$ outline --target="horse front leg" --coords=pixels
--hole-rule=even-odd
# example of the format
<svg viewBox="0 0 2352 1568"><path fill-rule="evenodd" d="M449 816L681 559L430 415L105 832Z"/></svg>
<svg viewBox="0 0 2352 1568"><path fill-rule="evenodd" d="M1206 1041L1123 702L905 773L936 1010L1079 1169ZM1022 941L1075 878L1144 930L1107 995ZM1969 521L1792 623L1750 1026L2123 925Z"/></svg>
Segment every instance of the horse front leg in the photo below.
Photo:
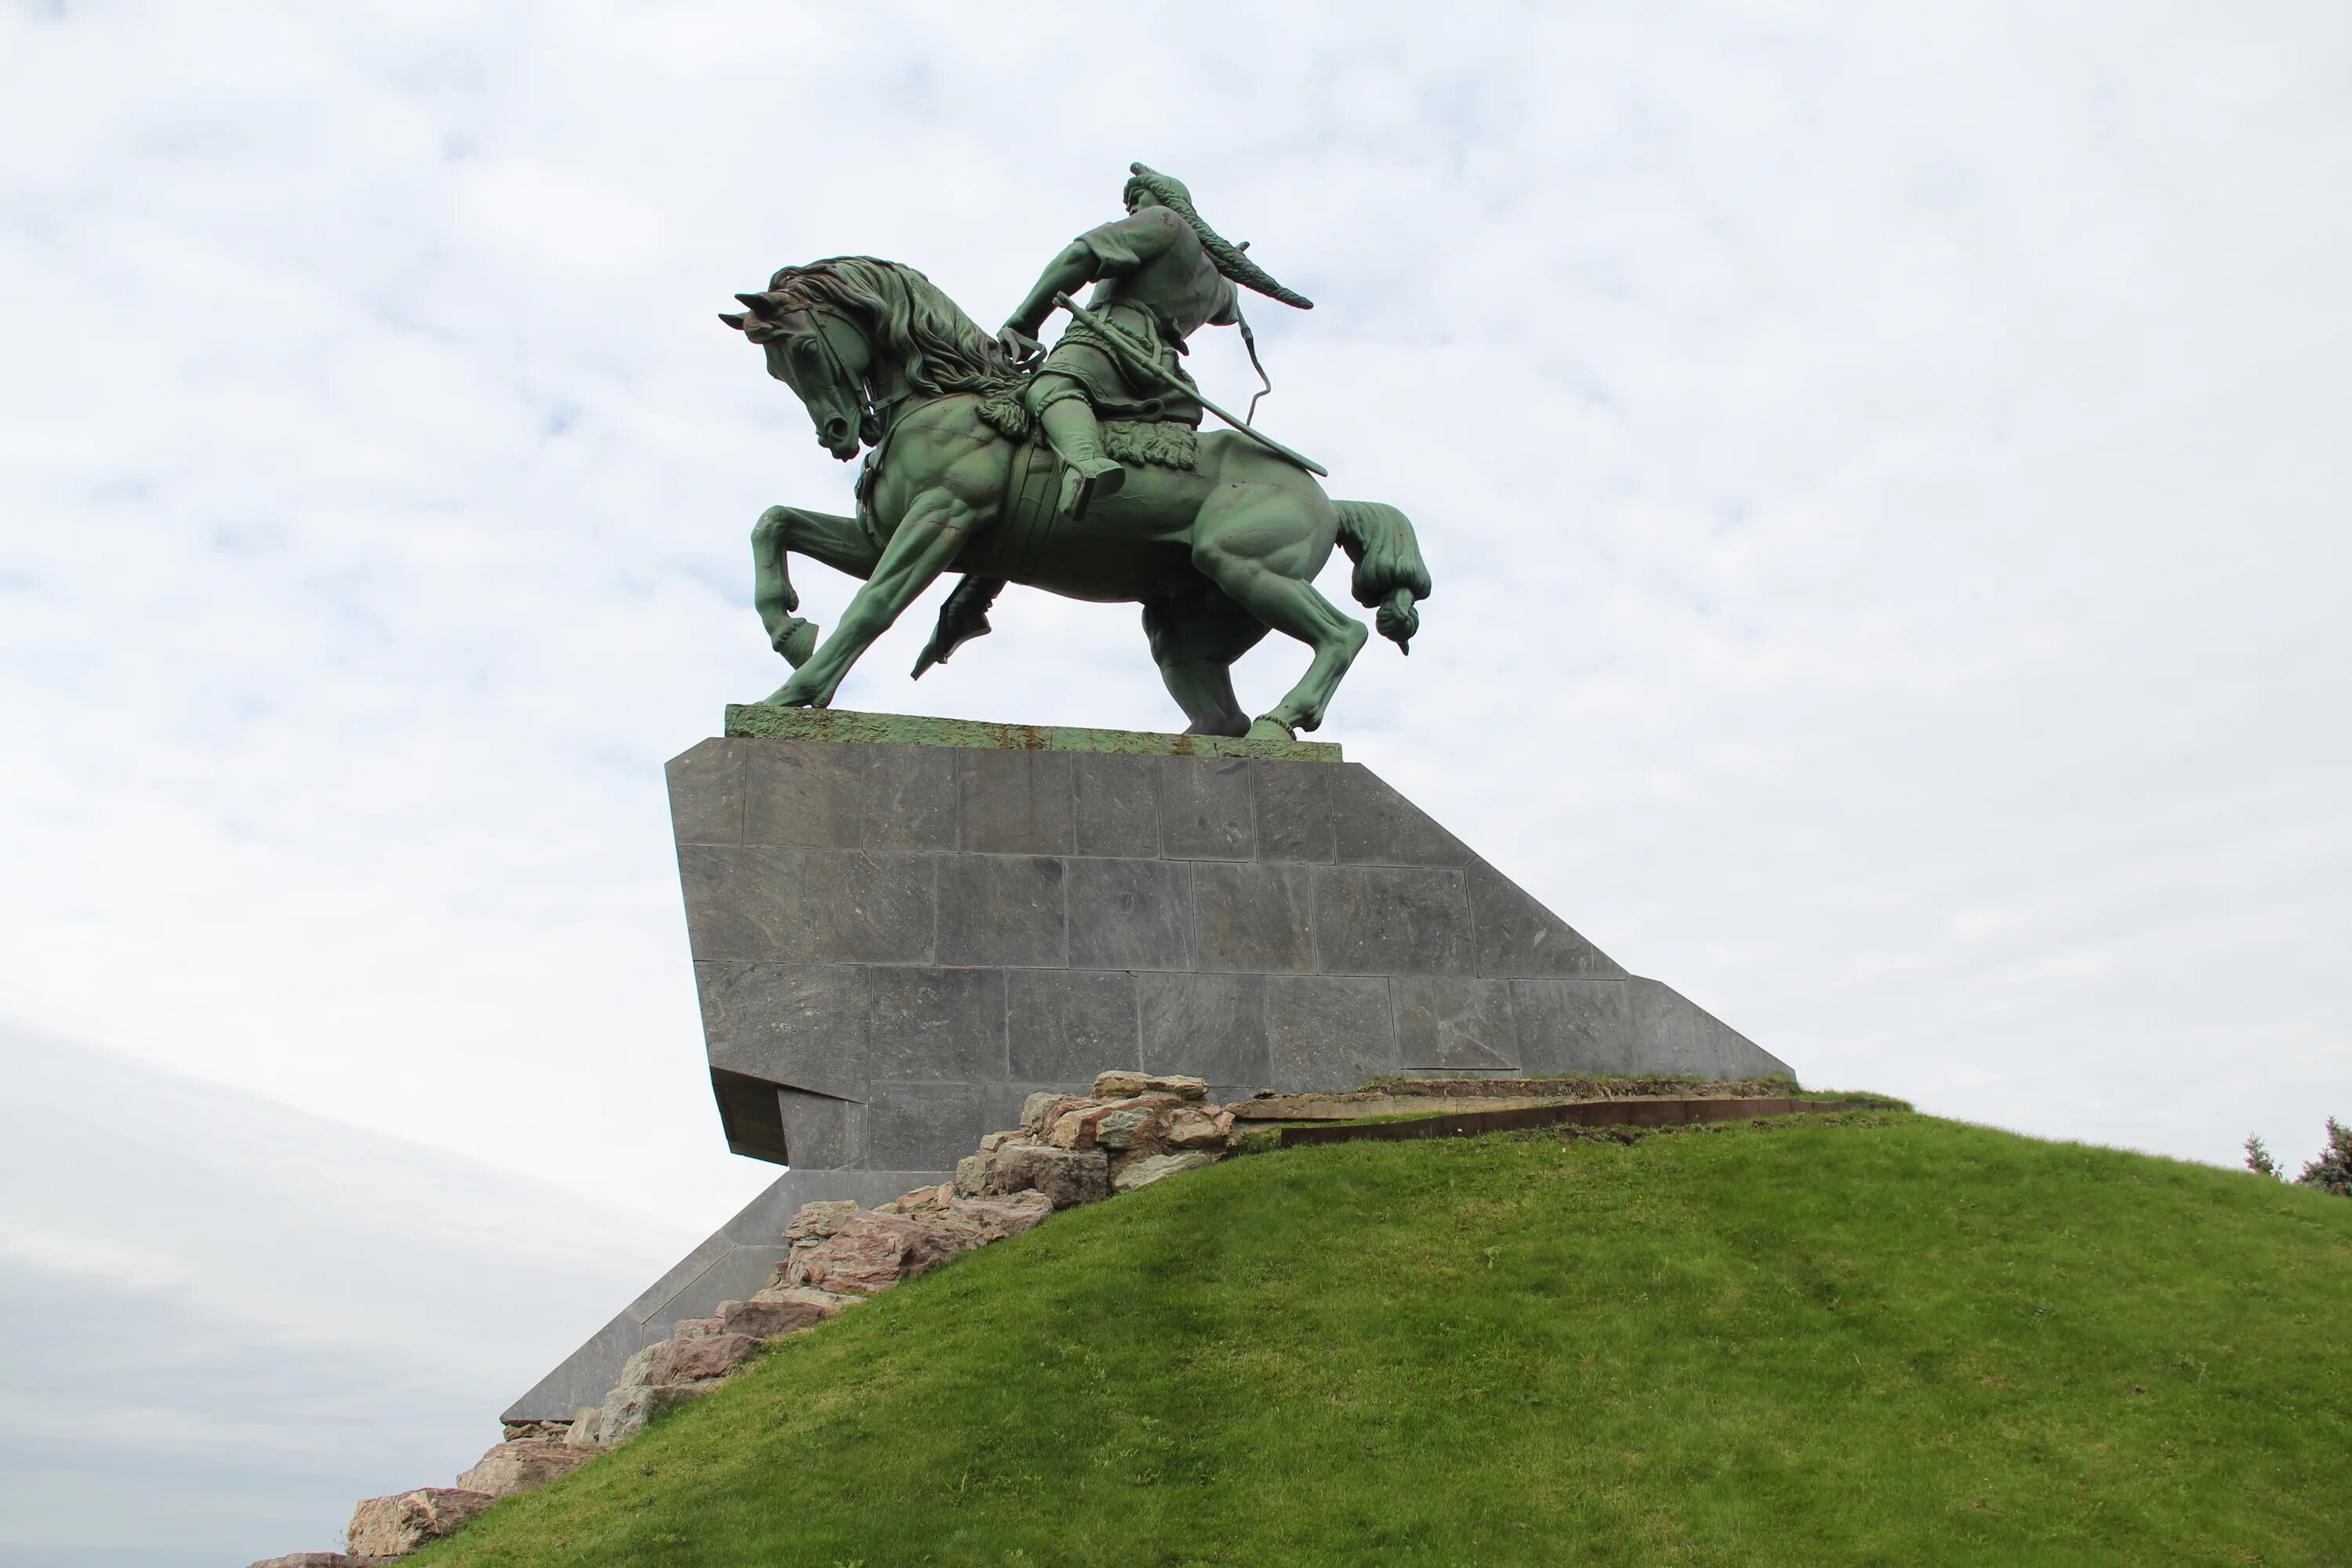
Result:
<svg viewBox="0 0 2352 1568"><path fill-rule="evenodd" d="M954 561L983 518L978 510L947 489L937 489L919 494L867 574L867 582L855 593L840 625L797 669L793 678L765 700L778 706L828 706L843 679L860 656Z"/></svg>
<svg viewBox="0 0 2352 1568"><path fill-rule="evenodd" d="M790 579L786 557L793 550L860 580L868 577L881 555L852 518L773 505L761 513L751 533L755 581L754 602L773 648L796 668L805 663L817 645L818 626L796 615L800 599Z"/></svg>

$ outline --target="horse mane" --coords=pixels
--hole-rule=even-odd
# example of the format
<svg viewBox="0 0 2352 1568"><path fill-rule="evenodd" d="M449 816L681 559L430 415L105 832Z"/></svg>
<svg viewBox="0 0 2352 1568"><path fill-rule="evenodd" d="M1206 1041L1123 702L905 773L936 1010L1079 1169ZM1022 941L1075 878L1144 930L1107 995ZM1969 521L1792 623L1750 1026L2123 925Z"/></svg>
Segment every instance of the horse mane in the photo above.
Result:
<svg viewBox="0 0 2352 1568"><path fill-rule="evenodd" d="M844 255L776 271L768 290L783 306L827 305L852 312L865 328L875 349L904 364L909 386L926 397L968 393L982 395L982 416L1016 438L1027 434L1029 421L1018 396L1024 379L996 340L973 322L949 296L915 268L872 257Z"/></svg>

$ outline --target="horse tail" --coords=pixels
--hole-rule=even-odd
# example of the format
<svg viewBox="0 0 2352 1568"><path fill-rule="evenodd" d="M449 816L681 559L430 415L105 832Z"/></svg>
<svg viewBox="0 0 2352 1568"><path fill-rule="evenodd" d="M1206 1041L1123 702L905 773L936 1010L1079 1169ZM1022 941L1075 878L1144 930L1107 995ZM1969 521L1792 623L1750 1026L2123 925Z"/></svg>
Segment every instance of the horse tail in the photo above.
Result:
<svg viewBox="0 0 2352 1568"><path fill-rule="evenodd" d="M1431 596L1432 582L1411 521L1400 510L1386 503L1342 500L1334 503L1338 516L1339 540L1354 564L1350 593L1360 605L1376 610L1376 628L1406 653L1420 623L1414 602Z"/></svg>

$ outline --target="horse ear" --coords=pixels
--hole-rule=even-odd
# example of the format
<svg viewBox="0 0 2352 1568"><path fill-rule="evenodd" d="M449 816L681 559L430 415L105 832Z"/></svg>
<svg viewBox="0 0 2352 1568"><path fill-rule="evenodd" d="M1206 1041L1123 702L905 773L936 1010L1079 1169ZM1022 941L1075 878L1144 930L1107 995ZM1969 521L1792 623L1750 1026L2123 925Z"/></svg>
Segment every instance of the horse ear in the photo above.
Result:
<svg viewBox="0 0 2352 1568"><path fill-rule="evenodd" d="M779 312L776 303L768 294L752 294L738 292L735 297L746 306L751 314L765 319L772 318Z"/></svg>
<svg viewBox="0 0 2352 1568"><path fill-rule="evenodd" d="M723 322L739 331L745 330L748 318L748 312L737 312L733 313L720 312L718 318Z"/></svg>

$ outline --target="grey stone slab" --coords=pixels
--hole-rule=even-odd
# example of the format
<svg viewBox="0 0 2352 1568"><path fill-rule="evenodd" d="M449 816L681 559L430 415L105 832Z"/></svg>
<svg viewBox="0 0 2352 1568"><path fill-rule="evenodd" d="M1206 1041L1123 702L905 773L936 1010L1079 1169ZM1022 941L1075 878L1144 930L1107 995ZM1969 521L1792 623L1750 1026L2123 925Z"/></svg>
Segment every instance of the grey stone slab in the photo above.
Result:
<svg viewBox="0 0 2352 1568"><path fill-rule="evenodd" d="M1468 848L1419 808L1361 764L1343 763L1329 767L1337 858L1340 862L1373 865L1399 864L1464 867L1475 858Z"/></svg>
<svg viewBox="0 0 2352 1568"><path fill-rule="evenodd" d="M958 752L960 846L968 852L1067 856L1075 850L1075 754L1066 752L971 750Z"/></svg>
<svg viewBox="0 0 2352 1568"><path fill-rule="evenodd" d="M861 748L866 754L860 832L864 847L877 849L952 849L958 846L957 752L911 746L876 745Z"/></svg>
<svg viewBox="0 0 2352 1568"><path fill-rule="evenodd" d="M697 963L695 971L710 1065L781 1084L853 1100L866 1093L866 989L864 971L856 966L738 963Z"/></svg>
<svg viewBox="0 0 2352 1568"><path fill-rule="evenodd" d="M1303 865L1258 862L1201 862L1193 868L1193 890L1199 922L1198 963L1201 970L1305 973L1316 968L1312 928L1313 891L1309 868ZM1300 763L1290 766L1328 768L1328 764Z"/></svg>
<svg viewBox="0 0 2352 1568"><path fill-rule="evenodd" d="M1468 974L1472 968L1472 936L1469 909L1460 871L1433 867L1342 865L1313 868L1316 968L1329 974Z"/></svg>
<svg viewBox="0 0 2352 1568"><path fill-rule="evenodd" d="M1122 971L1053 970L1013 970L1007 973L1007 1026L1010 1071L1013 1079L1041 1082L1090 1082L1097 1073L1112 1068L1141 1067L1136 974Z"/></svg>
<svg viewBox="0 0 2352 1568"><path fill-rule="evenodd" d="M1643 1071L1689 1073L1700 1077L1735 1079L1771 1076L1793 1076L1787 1065L1662 983L1635 976L1628 981L1636 1055L1644 1063Z"/></svg>
<svg viewBox="0 0 2352 1568"><path fill-rule="evenodd" d="M1391 983L1401 1066L1407 1071L1509 1071L1518 1066L1519 1043L1508 981L1444 977L1399 977Z"/></svg>
<svg viewBox="0 0 2352 1568"><path fill-rule="evenodd" d="M1263 1088L1272 1083L1265 1010L1268 980L1264 975L1234 973L1206 974L1148 973L1137 976L1142 1041L1142 1067L1147 1072L1184 1074L1220 1083L1245 1083Z"/></svg>
<svg viewBox="0 0 2352 1568"><path fill-rule="evenodd" d="M1195 906L1190 864L1166 861L1080 858L1066 862L1069 935L1068 962L1072 967L1102 969L1189 970L1194 965Z"/></svg>
<svg viewBox="0 0 2352 1568"><path fill-rule="evenodd" d="M746 843L794 847L858 848L866 842L863 829L874 746L804 746L753 740L742 742L747 748L743 838Z"/></svg>
<svg viewBox="0 0 2352 1568"><path fill-rule="evenodd" d="M789 1164L782 1105L777 1082L713 1065L709 1070L710 1082L727 1146L731 1153L780 1164Z"/></svg>
<svg viewBox="0 0 2352 1568"><path fill-rule="evenodd" d="M733 845L741 842L744 822L746 755L755 742L711 738L670 761L666 769L675 835L677 841Z"/></svg>
<svg viewBox="0 0 2352 1568"><path fill-rule="evenodd" d="M783 1123L787 1163L794 1168L814 1169L855 1167L866 1163L867 1106L857 1101L780 1087L776 1093Z"/></svg>
<svg viewBox="0 0 2352 1568"><path fill-rule="evenodd" d="M977 1083L877 1083L868 1111L868 1160L872 1165L898 1167L939 1166L951 1170L956 1160L975 1151L995 1104Z"/></svg>
<svg viewBox="0 0 2352 1568"><path fill-rule="evenodd" d="M1336 858L1336 841L1330 785L1339 770L1328 763L1253 762L1250 765L1255 825L1256 854L1261 860L1328 863Z"/></svg>
<svg viewBox="0 0 2352 1568"><path fill-rule="evenodd" d="M692 952L698 962L783 959L798 962L923 963L930 959L936 907L933 857L866 851L682 845L678 851Z"/></svg>
<svg viewBox="0 0 2352 1568"><path fill-rule="evenodd" d="M1063 861L1049 856L961 854L940 857L937 958L942 965L1063 965L1066 961L1066 877Z"/></svg>
<svg viewBox="0 0 2352 1568"><path fill-rule="evenodd" d="M1178 757L1160 759L1160 854L1173 859L1250 859L1255 855L1255 813L1250 779L1251 762L1234 759Z"/></svg>
<svg viewBox="0 0 2352 1568"><path fill-rule="evenodd" d="M1603 977L1565 977L1510 981L1522 1068L1528 1076L1542 1078L1632 1074L1667 1070L1662 1067L1644 1068L1635 1045L1629 982Z"/></svg>
<svg viewBox="0 0 2352 1568"><path fill-rule="evenodd" d="M1465 883L1471 908L1475 936L1474 956L1476 973L1492 977L1582 975L1623 979L1627 973L1605 953L1484 860L1475 860L1465 869Z"/></svg>
<svg viewBox="0 0 2352 1568"><path fill-rule="evenodd" d="M1007 1078L1004 972L993 969L875 968L867 971L869 1100L879 1106L884 1080L940 1082L1004 1081ZM890 1163L876 1154L877 1164Z"/></svg>
<svg viewBox="0 0 2352 1568"><path fill-rule="evenodd" d="M1075 847L1080 855L1136 858L1154 858L1160 851L1158 759L1143 756L1079 754L1075 757Z"/></svg>
<svg viewBox="0 0 2352 1568"><path fill-rule="evenodd" d="M1400 1068L1388 979L1374 977L1269 977L1265 982L1265 1016L1273 1088L1349 1091L1372 1078L1396 1073Z"/></svg>

